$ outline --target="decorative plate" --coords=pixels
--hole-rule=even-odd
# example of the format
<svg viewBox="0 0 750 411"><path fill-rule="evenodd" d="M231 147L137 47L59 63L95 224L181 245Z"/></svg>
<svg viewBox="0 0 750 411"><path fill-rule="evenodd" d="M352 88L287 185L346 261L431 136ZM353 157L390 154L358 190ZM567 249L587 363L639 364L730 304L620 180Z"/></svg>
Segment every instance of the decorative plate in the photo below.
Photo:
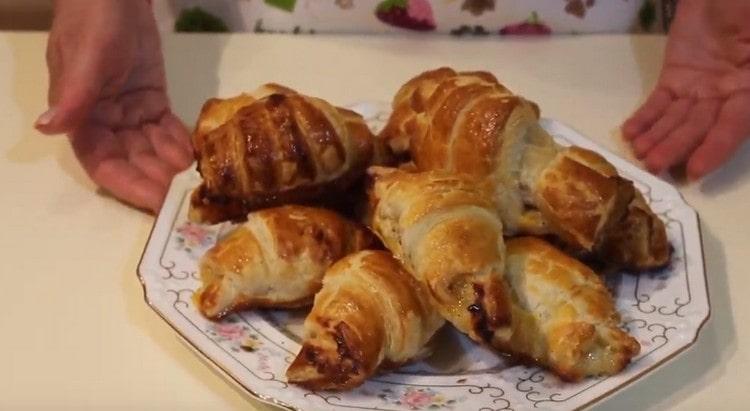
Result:
<svg viewBox="0 0 750 411"><path fill-rule="evenodd" d="M138 271L148 304L195 349L258 399L292 410L431 410L482 411L540 409L569 410L584 408L602 400L673 358L694 343L710 312L698 219L695 211L685 203L675 188L619 158L570 128L554 120L544 119L541 124L562 144L576 144L599 152L615 165L623 176L634 181L654 210L665 221L674 253L672 264L664 270L636 276L625 272L607 276L607 282L614 294L625 328L641 342L641 352L623 372L615 376L589 379L574 384L562 382L553 375L540 369L506 362L502 357L476 345L447 327L437 338L438 349L430 359L373 378L360 388L347 393L313 392L286 383L285 370L300 348L301 324L306 314L302 311L250 311L230 316L217 324L199 315L190 298L198 286L197 263L202 254L232 228L228 223L212 226L197 225L186 220L189 192L201 182L196 172L191 169L175 177L147 244ZM388 117L388 110L382 104L362 103L351 107L362 113L376 131Z"/></svg>

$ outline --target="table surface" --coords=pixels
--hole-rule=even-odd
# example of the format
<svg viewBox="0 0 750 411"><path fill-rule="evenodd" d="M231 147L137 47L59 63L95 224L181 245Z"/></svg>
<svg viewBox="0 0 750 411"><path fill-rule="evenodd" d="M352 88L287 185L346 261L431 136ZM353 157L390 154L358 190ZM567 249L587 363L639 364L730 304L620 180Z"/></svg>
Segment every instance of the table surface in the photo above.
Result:
<svg viewBox="0 0 750 411"><path fill-rule="evenodd" d="M44 54L46 34L0 33L0 186L6 191L0 202L1 298L5 312L0 316L0 357L0 409L148 409L271 410L243 393L202 362L146 304L135 271L154 218L130 208L99 192L80 168L65 138L40 136L30 125L45 106L47 81ZM463 39L411 35L403 37L239 35L170 35L163 39L171 96L176 112L191 125L204 99L253 89L262 82L275 81L342 105L361 100L389 100L400 85L413 74L442 65L491 71L512 89L539 103L545 116L561 120L632 160L619 136L618 125L642 101L658 75L665 39L657 36L596 36L502 41L495 38ZM750 198L750 147L746 146L726 167L703 182L679 187L686 200L700 212L713 314L692 350L598 406L597 410L642 409L738 409L750 401L750 321L749 274L745 272L750 261L750 228L744 218Z"/></svg>

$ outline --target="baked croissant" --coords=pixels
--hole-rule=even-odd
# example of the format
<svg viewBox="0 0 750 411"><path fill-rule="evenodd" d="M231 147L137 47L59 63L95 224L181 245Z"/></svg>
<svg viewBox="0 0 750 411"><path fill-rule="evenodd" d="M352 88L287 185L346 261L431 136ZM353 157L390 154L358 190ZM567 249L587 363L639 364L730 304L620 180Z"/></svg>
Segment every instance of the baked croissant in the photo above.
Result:
<svg viewBox="0 0 750 411"><path fill-rule="evenodd" d="M326 271L321 291L316 295L313 308L304 323L305 333L304 342L300 352L287 370L287 377L289 381L314 390L339 390L350 389L360 385L379 369L393 368L421 355L427 342L444 322L429 301L427 290L417 281L386 251L362 251L345 257Z"/></svg>
<svg viewBox="0 0 750 411"><path fill-rule="evenodd" d="M508 296L503 282L504 260L504 246L501 222L494 210L488 183L460 175L437 171L410 173L396 169L373 167L369 169L375 180L371 192L372 212L370 225L386 246L429 291L436 307L444 318L475 341L488 343L494 330L509 324Z"/></svg>
<svg viewBox="0 0 750 411"><path fill-rule="evenodd" d="M615 309L612 297L598 275L583 264L561 252L542 240L530 237L521 237L508 240L507 246L505 277L512 290L512 326L495 332L492 344L500 350L532 361L550 369L565 380L574 381L590 376L615 374L623 369L640 350L639 343L618 327L620 319Z"/></svg>
<svg viewBox="0 0 750 411"><path fill-rule="evenodd" d="M273 308L292 308L310 304L314 295L320 288L323 275L326 269L336 261L348 254L376 245L377 241L368 230L327 210L302 206L288 205L249 213L246 222L234 230L205 253L200 262L199 269L202 287L196 291L194 299L200 312L208 318L217 319L227 314L241 309L258 307Z"/></svg>
<svg viewBox="0 0 750 411"><path fill-rule="evenodd" d="M258 95L270 94L256 100L253 96L239 97L221 102L209 102L203 111L194 135L194 149L203 183L193 192L189 216L192 221L212 223L243 218L247 212L259 208L293 202L304 202L342 192L362 175L373 159L373 136L361 116L349 110L334 107L321 99L304 96L279 86L266 86Z"/></svg>
<svg viewBox="0 0 750 411"><path fill-rule="evenodd" d="M380 133L382 140L386 142L394 154L401 155L409 152L411 138L419 131L417 118L428 106L428 101L440 85L447 81L456 81L457 73L452 69L444 67L435 70L427 71L411 79L399 89L393 101L392 112L388 122ZM499 85L496 79L492 74L485 72L462 72L461 76L469 77Z"/></svg>
<svg viewBox="0 0 750 411"><path fill-rule="evenodd" d="M297 94L294 90L288 88L274 83L267 83L251 93L243 93L237 96L225 99L213 98L206 101L203 106L200 113L193 136L194 144L196 147L204 141L205 135L221 126L227 122L241 109L262 98L272 94Z"/></svg>
<svg viewBox="0 0 750 411"><path fill-rule="evenodd" d="M447 68L441 68L421 75L407 82L397 94L393 104L394 112L380 137L391 142L394 149L403 149L407 140L411 157L419 170L442 170L490 179L495 188L495 201L507 235L526 234L555 234L571 247L589 254L624 246L635 248L617 254L621 261L614 261L628 268L649 269L666 265L670 261L665 226L637 197L632 183L619 176L615 168L600 155L579 147L566 148L558 145L539 123L539 108L533 103L512 93L488 73L459 73ZM628 231L626 244L609 243L619 238L610 234L615 226ZM633 211L638 212L638 217L628 216Z"/></svg>

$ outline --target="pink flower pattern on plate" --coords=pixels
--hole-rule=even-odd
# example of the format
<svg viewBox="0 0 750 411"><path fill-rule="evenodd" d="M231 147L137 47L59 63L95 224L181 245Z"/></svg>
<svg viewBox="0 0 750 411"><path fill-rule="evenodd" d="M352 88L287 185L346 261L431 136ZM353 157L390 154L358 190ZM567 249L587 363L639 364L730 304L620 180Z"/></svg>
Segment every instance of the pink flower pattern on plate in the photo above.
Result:
<svg viewBox="0 0 750 411"><path fill-rule="evenodd" d="M382 399L397 405L402 405L407 407L412 410L417 410L454 409L454 405L464 400L464 398L449 399L442 393L437 392L429 388L417 387L408 387L399 395L388 389L383 389L378 396Z"/></svg>
<svg viewBox="0 0 750 411"><path fill-rule="evenodd" d="M245 329L242 325L231 323L213 323L211 327L216 336L223 340L238 340L242 339L245 333Z"/></svg>
<svg viewBox="0 0 750 411"><path fill-rule="evenodd" d="M175 230L175 238L177 250L184 250L194 259L199 258L208 246L214 244L215 240L215 235L211 229L202 225L193 223L188 221L179 226Z"/></svg>

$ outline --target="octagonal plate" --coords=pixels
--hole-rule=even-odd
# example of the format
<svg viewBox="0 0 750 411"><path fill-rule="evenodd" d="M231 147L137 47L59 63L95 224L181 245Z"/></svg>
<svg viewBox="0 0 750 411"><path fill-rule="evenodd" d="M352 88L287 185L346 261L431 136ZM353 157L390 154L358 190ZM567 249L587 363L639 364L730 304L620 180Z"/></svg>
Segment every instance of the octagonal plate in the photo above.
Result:
<svg viewBox="0 0 750 411"><path fill-rule="evenodd" d="M474 344L447 326L437 337L435 354L429 359L371 379L360 388L347 393L313 392L286 383L285 370L300 348L301 326L305 311L250 311L232 315L218 323L203 319L194 306L190 296L198 286L197 263L202 254L233 227L228 223L212 226L195 225L187 220L189 192L201 182L199 176L191 169L175 177L147 244L138 271L148 304L193 348L255 397L286 409L331 411L336 410L474 410L481 411L539 409L570 410L584 408L604 399L663 364L693 344L710 311L697 214L682 198L675 188L618 157L560 122L544 118L542 125L562 144L575 144L599 152L617 167L621 175L633 181L666 225L674 253L670 266L658 272L638 275L622 272L607 276L607 284L613 292L626 329L641 343L642 351L623 372L614 376L588 379L575 384L565 383L541 369L510 363L500 356ZM379 129L388 117L387 107L381 104L362 103L350 106L364 115L373 129Z"/></svg>

